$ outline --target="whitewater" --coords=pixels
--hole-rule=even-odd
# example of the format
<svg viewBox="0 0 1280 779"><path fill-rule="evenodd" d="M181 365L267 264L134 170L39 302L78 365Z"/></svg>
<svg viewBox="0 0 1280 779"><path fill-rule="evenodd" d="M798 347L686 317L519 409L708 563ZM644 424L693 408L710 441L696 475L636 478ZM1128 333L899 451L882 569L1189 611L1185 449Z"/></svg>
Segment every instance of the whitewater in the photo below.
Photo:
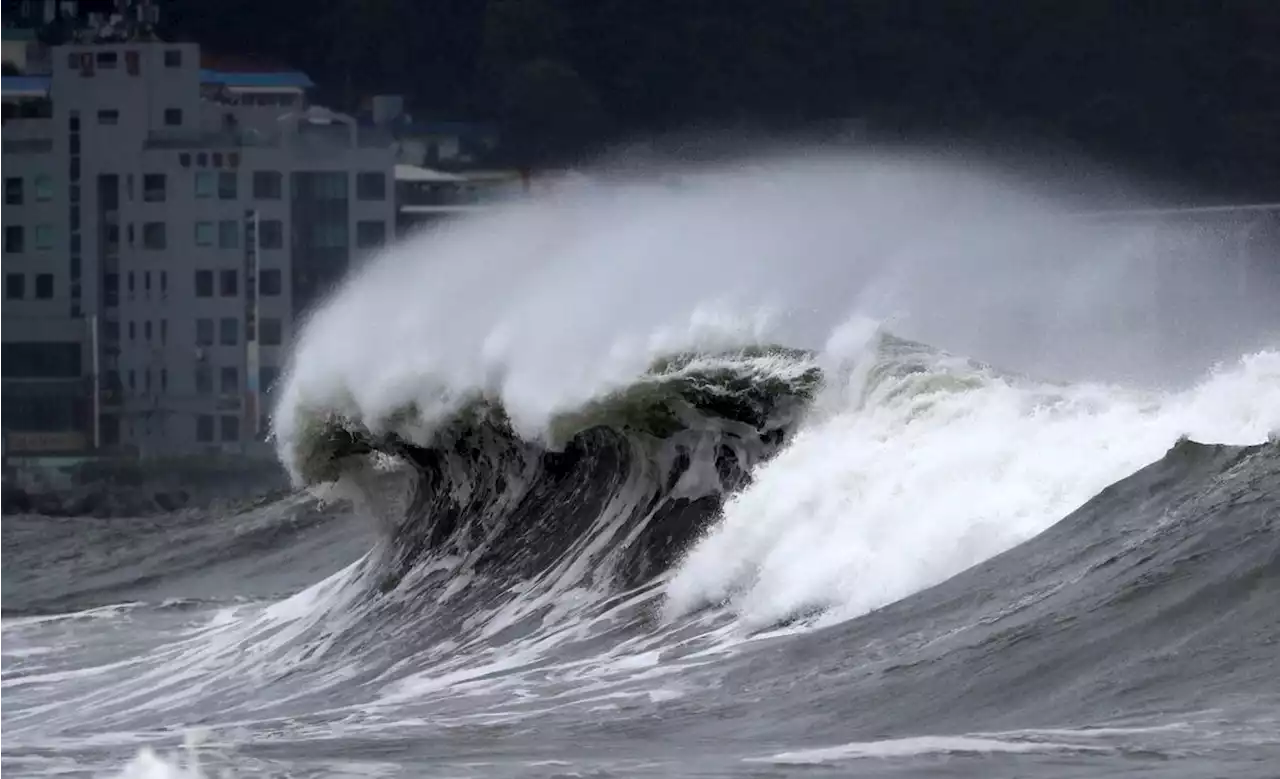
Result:
<svg viewBox="0 0 1280 779"><path fill-rule="evenodd" d="M5 517L4 768L22 775L401 775L482 776L792 775L814 765L856 775L1261 775L1280 754L1275 657L1261 648L1280 637L1272 596L1280 594L1280 275L1273 255L1241 255L1230 234L1176 221L1092 220L1079 202L956 159L810 149L695 166L600 170L559 190L437 227L366 259L305 322L272 413L273 442L298 492L223 515L187 513L153 521Z"/></svg>

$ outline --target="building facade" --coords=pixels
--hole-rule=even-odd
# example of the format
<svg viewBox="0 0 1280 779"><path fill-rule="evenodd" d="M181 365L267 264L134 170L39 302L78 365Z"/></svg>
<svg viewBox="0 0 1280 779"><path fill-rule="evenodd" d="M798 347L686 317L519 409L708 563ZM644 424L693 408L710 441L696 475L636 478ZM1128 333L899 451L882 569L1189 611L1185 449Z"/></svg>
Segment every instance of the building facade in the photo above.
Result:
<svg viewBox="0 0 1280 779"><path fill-rule="evenodd" d="M394 151L385 133L306 102L307 78L297 73L222 73L201 68L198 45L152 41L60 45L50 50L51 74L4 77L4 423L8 451L121 448L145 455L241 447L263 436L267 394L282 371L299 317L339 282L355 259L390 239L395 230Z"/></svg>

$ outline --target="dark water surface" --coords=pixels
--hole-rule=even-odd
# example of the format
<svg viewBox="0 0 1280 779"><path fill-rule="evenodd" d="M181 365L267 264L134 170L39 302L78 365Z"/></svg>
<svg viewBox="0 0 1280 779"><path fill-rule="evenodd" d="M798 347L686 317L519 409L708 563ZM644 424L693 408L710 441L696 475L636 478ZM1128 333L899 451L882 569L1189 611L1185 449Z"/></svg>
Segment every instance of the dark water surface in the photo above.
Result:
<svg viewBox="0 0 1280 779"><path fill-rule="evenodd" d="M464 614L455 614L428 572L388 595L377 586L400 553L367 522L301 497L254 507L232 518L183 514L144 520L4 518L4 769L14 775L80 775L117 769L148 744L167 754L152 774L135 761L132 775L178 776L182 738L197 734L202 771L252 775L593 776L1276 776L1280 748L1280 444L1228 448L1186 442L1149 467L1118 483L1039 536L938 585L860 618L817 630L795 623L747 636L715 609L669 624L657 619L654 586L625 589L608 598L523 604L480 586L462 600ZM602 455L588 452L562 478L600 483ZM548 618L558 608L573 618Z"/></svg>

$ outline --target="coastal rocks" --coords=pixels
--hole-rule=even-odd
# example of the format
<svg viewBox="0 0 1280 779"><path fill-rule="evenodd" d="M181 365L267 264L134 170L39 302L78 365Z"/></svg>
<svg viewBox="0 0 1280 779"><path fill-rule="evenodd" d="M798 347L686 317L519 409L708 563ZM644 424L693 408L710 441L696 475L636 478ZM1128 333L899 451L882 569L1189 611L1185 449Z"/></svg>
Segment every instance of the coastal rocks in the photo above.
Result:
<svg viewBox="0 0 1280 779"><path fill-rule="evenodd" d="M187 508L207 508L223 503L231 503L288 490L287 476L273 463L218 461L168 461L89 464L66 470L7 470L3 476L2 514L35 514L49 516L93 516L97 517L144 516L171 512Z"/></svg>
<svg viewBox="0 0 1280 779"><path fill-rule="evenodd" d="M3 493L3 514L37 514L49 516L140 516L177 510L190 505L191 495L182 489L153 491L141 488L110 489L100 485L73 488L69 490L30 491L5 482Z"/></svg>

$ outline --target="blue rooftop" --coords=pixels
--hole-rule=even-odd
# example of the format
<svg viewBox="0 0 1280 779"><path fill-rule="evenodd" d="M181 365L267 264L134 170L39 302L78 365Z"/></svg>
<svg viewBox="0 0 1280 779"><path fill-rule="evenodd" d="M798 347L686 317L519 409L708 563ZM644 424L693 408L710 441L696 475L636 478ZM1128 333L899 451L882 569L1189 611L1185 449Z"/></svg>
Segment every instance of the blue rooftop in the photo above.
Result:
<svg viewBox="0 0 1280 779"><path fill-rule="evenodd" d="M44 95L48 93L51 78L47 76L3 76L2 90L4 96L14 95L19 96Z"/></svg>
<svg viewBox="0 0 1280 779"><path fill-rule="evenodd" d="M306 74L298 71L263 72L234 72L201 70L201 79L203 83L222 84L229 87L264 88L295 88L306 89L314 87L314 84Z"/></svg>
<svg viewBox="0 0 1280 779"><path fill-rule="evenodd" d="M315 85L306 74L298 71L266 72L228 72L208 70L201 70L201 79L202 83L221 84L229 87L262 88L292 88L307 89ZM50 89L51 77L46 75L34 75L30 76L2 76L2 91L4 96L29 96L46 95Z"/></svg>

